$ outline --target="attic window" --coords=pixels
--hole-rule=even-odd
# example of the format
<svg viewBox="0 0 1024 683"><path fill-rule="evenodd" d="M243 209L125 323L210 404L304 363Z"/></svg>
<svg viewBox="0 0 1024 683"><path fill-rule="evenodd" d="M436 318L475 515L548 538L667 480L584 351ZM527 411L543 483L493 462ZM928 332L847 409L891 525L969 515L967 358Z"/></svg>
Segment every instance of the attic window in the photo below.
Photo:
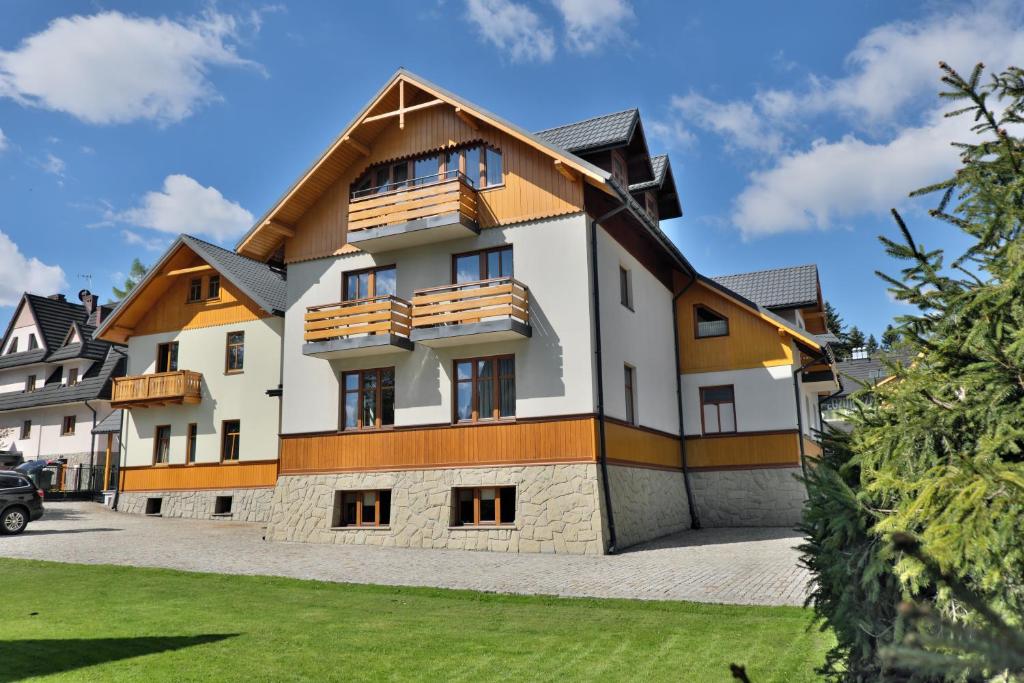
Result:
<svg viewBox="0 0 1024 683"><path fill-rule="evenodd" d="M220 295L220 275L211 275L208 280L208 299L217 299Z"/></svg>
<svg viewBox="0 0 1024 683"><path fill-rule="evenodd" d="M411 185L420 186L444 182L461 176L468 185L475 188L495 187L503 184L503 160L501 151L495 148L478 145L473 145L450 150L446 153L433 152L400 161L371 166L350 186L351 200L365 199L377 195L404 189Z"/></svg>
<svg viewBox="0 0 1024 683"><path fill-rule="evenodd" d="M695 328L695 334L696 338L709 338L723 336L727 336L729 332L728 319L724 316L703 305L696 305L694 310Z"/></svg>
<svg viewBox="0 0 1024 683"><path fill-rule="evenodd" d="M19 342L19 337L14 337L8 349L7 354L13 354L18 352Z"/></svg>
<svg viewBox="0 0 1024 683"><path fill-rule="evenodd" d="M39 348L37 339L35 333L30 333L28 339L28 350L33 350Z"/></svg>

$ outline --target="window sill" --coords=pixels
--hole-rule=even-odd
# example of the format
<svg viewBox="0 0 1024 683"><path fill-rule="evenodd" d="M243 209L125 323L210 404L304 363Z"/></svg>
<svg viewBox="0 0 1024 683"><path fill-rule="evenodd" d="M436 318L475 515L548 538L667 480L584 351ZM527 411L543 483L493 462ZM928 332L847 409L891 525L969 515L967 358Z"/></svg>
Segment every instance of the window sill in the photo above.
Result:
<svg viewBox="0 0 1024 683"><path fill-rule="evenodd" d="M244 370L228 370L223 373L225 376L238 375L244 374Z"/></svg>
<svg viewBox="0 0 1024 683"><path fill-rule="evenodd" d="M478 525L449 525L448 530L451 531L459 530L466 531L478 531L501 530L516 530L518 527L514 524Z"/></svg>
<svg viewBox="0 0 1024 683"><path fill-rule="evenodd" d="M211 516L214 517L221 518L230 517L234 516L232 512L229 512L225 513L212 513Z"/></svg>
<svg viewBox="0 0 1024 683"><path fill-rule="evenodd" d="M390 531L391 529L390 525L372 526L367 526L348 525L344 526L334 526L330 527L330 530L335 531Z"/></svg>

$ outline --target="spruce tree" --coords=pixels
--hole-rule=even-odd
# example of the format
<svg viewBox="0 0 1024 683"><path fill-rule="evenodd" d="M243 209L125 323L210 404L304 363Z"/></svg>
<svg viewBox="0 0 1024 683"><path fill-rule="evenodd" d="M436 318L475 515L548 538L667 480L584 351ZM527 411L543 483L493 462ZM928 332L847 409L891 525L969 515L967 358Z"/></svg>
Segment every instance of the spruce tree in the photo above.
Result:
<svg viewBox="0 0 1024 683"><path fill-rule="evenodd" d="M841 360L848 357L850 348L847 337L846 324L834 306L829 301L825 301L825 315L826 329L839 340L831 345L836 358Z"/></svg>
<svg viewBox="0 0 1024 683"><path fill-rule="evenodd" d="M879 348L878 342L873 334L869 334L869 335L865 343L865 347L869 356L869 357L873 356L878 352Z"/></svg>
<svg viewBox="0 0 1024 683"><path fill-rule="evenodd" d="M892 350L900 341L900 335L893 325L888 323L881 337L881 349L887 351Z"/></svg>
<svg viewBox="0 0 1024 683"><path fill-rule="evenodd" d="M134 258L132 262L129 274L126 278L124 284L121 288L114 286L112 289L114 297L110 303L114 303L122 300L138 285L148 272L148 269L138 258Z"/></svg>
<svg viewBox="0 0 1024 683"><path fill-rule="evenodd" d="M849 330L846 341L851 350L865 346L866 341L864 335L855 324Z"/></svg>

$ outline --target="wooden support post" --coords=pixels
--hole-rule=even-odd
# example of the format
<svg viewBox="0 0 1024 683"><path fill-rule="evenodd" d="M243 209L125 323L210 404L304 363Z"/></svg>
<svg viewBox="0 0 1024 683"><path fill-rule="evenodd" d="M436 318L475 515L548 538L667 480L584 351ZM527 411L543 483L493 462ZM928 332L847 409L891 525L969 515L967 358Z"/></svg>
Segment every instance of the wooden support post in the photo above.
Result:
<svg viewBox="0 0 1024 683"><path fill-rule="evenodd" d="M111 465L112 453L113 433L107 433L106 458L104 469L103 488L100 490L105 490L109 487Z"/></svg>

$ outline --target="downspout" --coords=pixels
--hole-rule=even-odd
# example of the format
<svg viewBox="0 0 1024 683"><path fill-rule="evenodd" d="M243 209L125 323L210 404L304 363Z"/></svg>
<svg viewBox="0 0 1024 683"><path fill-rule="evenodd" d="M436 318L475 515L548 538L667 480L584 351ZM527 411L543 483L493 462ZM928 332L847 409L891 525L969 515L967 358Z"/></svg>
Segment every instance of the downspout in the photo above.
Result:
<svg viewBox="0 0 1024 683"><path fill-rule="evenodd" d="M677 302L696 281L695 273L684 288L672 298L672 311L676 373L676 383L677 405L680 437L680 453L685 492L691 519L691 528L698 531L701 527L700 521L692 490L686 455L683 402L681 352L679 336Z"/></svg>
<svg viewBox="0 0 1024 683"><path fill-rule="evenodd" d="M590 232L592 288L594 319L596 377L597 390L596 407L599 435L598 444L604 503L606 508L609 532L609 541L606 549L608 554L615 554L617 542L609 480L607 460L604 402L603 379L603 361L601 337L601 324L599 286L599 270L597 256L597 225L625 209L627 204L623 201L620 206L606 213L599 218L592 220Z"/></svg>
<svg viewBox="0 0 1024 683"><path fill-rule="evenodd" d="M822 356L813 358L796 369L792 372L797 422L797 427L800 463L802 475L805 480L807 475L805 460L806 455L805 451L803 431L802 430L803 423L801 415L802 410L801 405L799 383L798 378L800 373L809 366L814 365L828 359L827 354Z"/></svg>
<svg viewBox="0 0 1024 683"><path fill-rule="evenodd" d="M118 435L119 457L119 463L116 480L114 497L112 505L112 510L117 511L118 509L119 498L123 473L123 467L122 463L126 461L126 443L124 438L127 409L122 409L121 424L120 431Z"/></svg>
<svg viewBox="0 0 1024 683"><path fill-rule="evenodd" d="M94 433L97 423L97 412L89 403L88 398L83 402L92 414L92 427L90 433L90 464L91 472L95 465L95 439L96 437Z"/></svg>

